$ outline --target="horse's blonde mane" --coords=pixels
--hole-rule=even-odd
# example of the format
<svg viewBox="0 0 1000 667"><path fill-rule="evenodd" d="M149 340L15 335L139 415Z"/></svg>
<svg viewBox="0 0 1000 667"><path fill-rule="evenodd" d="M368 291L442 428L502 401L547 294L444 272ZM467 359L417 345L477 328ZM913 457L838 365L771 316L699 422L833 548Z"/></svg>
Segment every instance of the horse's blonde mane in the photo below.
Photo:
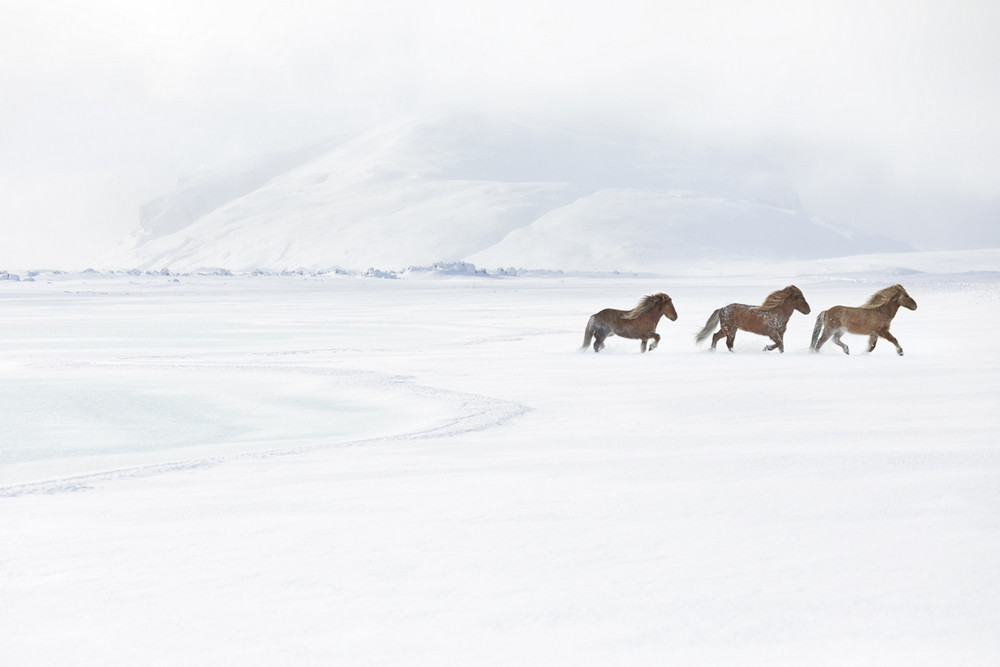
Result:
<svg viewBox="0 0 1000 667"><path fill-rule="evenodd" d="M896 284L877 291L863 304L859 308L876 308L883 305L896 296L905 293L905 289L900 284Z"/></svg>
<svg viewBox="0 0 1000 667"><path fill-rule="evenodd" d="M800 290L794 285L790 285L785 288L776 291L767 296L763 303L755 309L760 310L771 310L777 307L782 303L790 296L796 293L801 294Z"/></svg>
<svg viewBox="0 0 1000 667"><path fill-rule="evenodd" d="M636 307L622 316L625 319L636 319L647 313L651 309L662 303L670 300L669 296L663 292L644 296L639 302Z"/></svg>

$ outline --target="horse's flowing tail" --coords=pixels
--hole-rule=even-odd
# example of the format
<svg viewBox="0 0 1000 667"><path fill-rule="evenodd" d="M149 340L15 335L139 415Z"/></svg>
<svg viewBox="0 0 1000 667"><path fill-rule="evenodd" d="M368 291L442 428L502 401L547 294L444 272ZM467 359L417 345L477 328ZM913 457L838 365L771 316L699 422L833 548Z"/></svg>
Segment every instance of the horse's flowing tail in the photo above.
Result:
<svg viewBox="0 0 1000 667"><path fill-rule="evenodd" d="M818 314L813 330L810 348L816 351L818 341L825 322L825 316L827 311L823 311Z"/></svg>
<svg viewBox="0 0 1000 667"><path fill-rule="evenodd" d="M720 311L722 309L717 309L709 317L704 327L696 336L696 343L699 344L705 340L715 329L719 325Z"/></svg>
<svg viewBox="0 0 1000 667"><path fill-rule="evenodd" d="M590 345L592 341L594 333L594 316L591 316L586 327L584 341L580 351L586 350Z"/></svg>

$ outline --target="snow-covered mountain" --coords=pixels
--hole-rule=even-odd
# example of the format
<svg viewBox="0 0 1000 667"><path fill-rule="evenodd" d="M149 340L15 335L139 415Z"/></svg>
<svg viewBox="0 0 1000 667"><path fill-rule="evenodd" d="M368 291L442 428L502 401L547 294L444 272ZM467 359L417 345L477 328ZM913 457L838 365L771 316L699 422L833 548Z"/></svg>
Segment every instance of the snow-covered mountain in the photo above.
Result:
<svg viewBox="0 0 1000 667"><path fill-rule="evenodd" d="M682 260L711 257L744 257L768 259L811 258L907 249L895 241L815 219L802 209L792 182L781 167L758 157L711 150L680 150L662 145L637 145L496 118L452 116L431 121L398 123L305 148L234 163L186 177L176 190L143 206L140 230L100 263L107 268L194 270L205 268L249 269L396 269L439 262L469 261L483 267L505 266L571 270L663 270Z"/></svg>

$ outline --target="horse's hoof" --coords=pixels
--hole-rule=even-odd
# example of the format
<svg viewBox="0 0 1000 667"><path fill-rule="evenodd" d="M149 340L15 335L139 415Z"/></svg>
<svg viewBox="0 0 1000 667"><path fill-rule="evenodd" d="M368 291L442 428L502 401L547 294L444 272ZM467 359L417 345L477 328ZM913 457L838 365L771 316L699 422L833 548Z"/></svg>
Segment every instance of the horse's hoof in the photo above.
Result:
<svg viewBox="0 0 1000 667"><path fill-rule="evenodd" d="M898 356L903 356L904 354L903 350L901 349L899 350L898 351Z"/></svg>

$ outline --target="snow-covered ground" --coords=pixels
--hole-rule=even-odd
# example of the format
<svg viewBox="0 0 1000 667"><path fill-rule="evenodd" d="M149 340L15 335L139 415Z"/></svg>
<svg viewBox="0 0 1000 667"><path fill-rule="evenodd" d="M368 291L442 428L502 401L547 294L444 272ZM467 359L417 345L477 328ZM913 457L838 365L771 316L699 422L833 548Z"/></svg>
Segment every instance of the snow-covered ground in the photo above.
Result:
<svg viewBox="0 0 1000 667"><path fill-rule="evenodd" d="M347 276L52 275L0 283L3 416L0 427L0 663L7 665L207 665L212 664L463 665L888 665L1000 665L1000 340L1000 251L982 251L692 269L661 277L559 275L506 277L409 275L397 281ZM755 303L793 281L804 291L814 315L791 317L784 355L763 352L764 339L741 332L734 354L695 347L692 336L714 309L731 302ZM855 353L807 351L815 314L835 304L855 305L895 281L904 284L920 308L899 311L892 329L907 353L901 359L884 340L869 356L860 337L845 337ZM655 290L671 294L680 319L660 322L660 348L643 356L637 342L611 338L602 354L578 352L587 316L604 307L626 308Z"/></svg>

